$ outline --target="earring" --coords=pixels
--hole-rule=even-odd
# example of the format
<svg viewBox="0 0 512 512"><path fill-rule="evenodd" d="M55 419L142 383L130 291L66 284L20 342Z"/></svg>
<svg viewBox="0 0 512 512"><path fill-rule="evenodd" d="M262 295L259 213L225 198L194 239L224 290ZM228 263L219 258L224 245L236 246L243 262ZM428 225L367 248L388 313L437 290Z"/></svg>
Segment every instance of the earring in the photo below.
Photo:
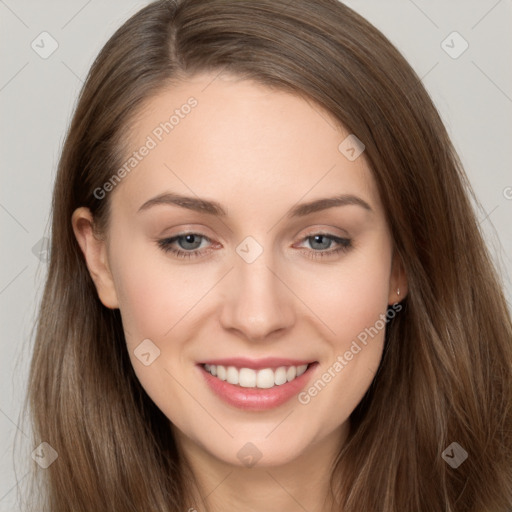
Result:
<svg viewBox="0 0 512 512"><path fill-rule="evenodd" d="M398 287L396 292L397 294L397 296L400 296L400 290Z"/></svg>

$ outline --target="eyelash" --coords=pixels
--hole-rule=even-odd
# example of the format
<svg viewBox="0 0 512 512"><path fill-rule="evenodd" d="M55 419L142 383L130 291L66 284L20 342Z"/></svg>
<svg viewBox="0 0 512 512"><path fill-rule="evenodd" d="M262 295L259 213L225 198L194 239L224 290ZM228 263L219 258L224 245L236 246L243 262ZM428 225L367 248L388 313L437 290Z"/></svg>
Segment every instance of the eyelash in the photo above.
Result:
<svg viewBox="0 0 512 512"><path fill-rule="evenodd" d="M166 253L171 253L176 257L182 259L189 259L202 256L204 252L208 252L208 250L197 250L187 251L173 248L172 244L179 239L191 235L197 236L206 240L211 241L208 237L199 233L188 232L178 235L157 241L158 246ZM307 250L306 253L312 259L319 259L335 255L346 252L352 248L352 239L338 237L327 233L317 232L303 238L302 241L312 239L316 236L322 236L334 241L341 245L337 249L320 251L312 250Z"/></svg>

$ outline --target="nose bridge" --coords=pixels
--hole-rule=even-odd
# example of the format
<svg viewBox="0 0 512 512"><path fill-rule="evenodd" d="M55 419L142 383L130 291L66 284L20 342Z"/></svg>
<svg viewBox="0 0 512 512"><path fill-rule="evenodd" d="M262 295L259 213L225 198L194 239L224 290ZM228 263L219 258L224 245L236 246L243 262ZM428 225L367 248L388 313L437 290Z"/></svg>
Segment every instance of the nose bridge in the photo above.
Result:
<svg viewBox="0 0 512 512"><path fill-rule="evenodd" d="M237 330L247 338L252 340L263 339L274 331L281 330L291 325L293 321L293 297L281 281L277 267L273 252L270 248L266 249L252 237L247 237L237 246L234 258L234 266L228 286L228 290L222 312L221 319L224 328Z"/></svg>

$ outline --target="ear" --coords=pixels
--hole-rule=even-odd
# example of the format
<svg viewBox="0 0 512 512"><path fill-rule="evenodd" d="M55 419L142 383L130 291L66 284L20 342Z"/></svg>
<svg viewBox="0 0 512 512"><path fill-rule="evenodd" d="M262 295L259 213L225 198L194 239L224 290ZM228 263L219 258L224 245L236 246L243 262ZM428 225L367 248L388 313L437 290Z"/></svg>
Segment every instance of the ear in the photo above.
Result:
<svg viewBox="0 0 512 512"><path fill-rule="evenodd" d="M405 272L401 258L395 251L393 257L388 300L389 305L402 301L407 296L408 290L408 285L407 276Z"/></svg>
<svg viewBox="0 0 512 512"><path fill-rule="evenodd" d="M101 301L107 308L114 309L119 307L113 279L108 263L106 242L94 233L94 219L89 209L85 207L80 207L74 211L71 220L74 233L84 255L87 267L93 281L96 287L98 295Z"/></svg>

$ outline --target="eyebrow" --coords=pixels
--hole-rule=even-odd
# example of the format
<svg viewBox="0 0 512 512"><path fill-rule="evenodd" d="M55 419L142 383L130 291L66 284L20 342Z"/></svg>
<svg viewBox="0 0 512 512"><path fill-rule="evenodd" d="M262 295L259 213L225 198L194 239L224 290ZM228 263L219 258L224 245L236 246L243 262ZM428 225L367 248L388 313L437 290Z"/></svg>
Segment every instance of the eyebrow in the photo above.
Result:
<svg viewBox="0 0 512 512"><path fill-rule="evenodd" d="M214 201L172 193L163 193L148 200L137 210L140 212L146 210L156 205L172 205L195 211L201 213L209 214L220 217L226 217L227 213L220 203ZM286 214L288 218L301 217L320 211L334 207L350 205L356 205L361 207L370 212L374 211L366 201L359 197L351 194L343 194L331 197L318 199L307 203L299 204L290 209L288 213Z"/></svg>

